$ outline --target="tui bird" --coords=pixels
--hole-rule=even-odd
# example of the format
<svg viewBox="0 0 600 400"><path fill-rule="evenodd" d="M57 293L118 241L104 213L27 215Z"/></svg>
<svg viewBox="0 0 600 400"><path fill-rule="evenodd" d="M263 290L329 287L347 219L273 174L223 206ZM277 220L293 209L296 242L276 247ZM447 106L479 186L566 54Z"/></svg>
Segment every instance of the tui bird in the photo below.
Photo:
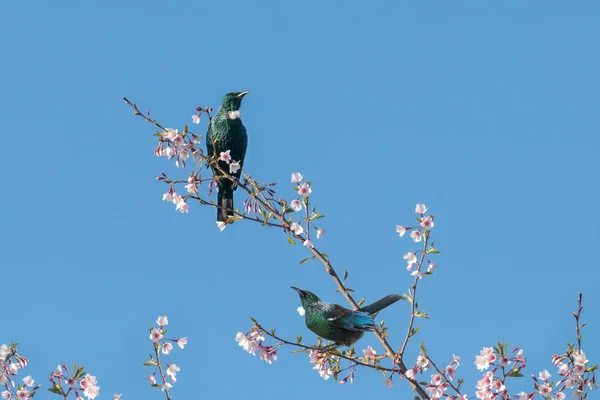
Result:
<svg viewBox="0 0 600 400"><path fill-rule="evenodd" d="M207 151L209 156L213 156L218 159L221 153L230 150L231 159L238 162L240 166L239 170L231 175L238 179L240 178L246 152L248 139L246 129L242 123L239 111L243 97L250 91L244 91L240 92L231 92L226 94L218 111L212 119L206 138ZM233 191L237 189L237 182L235 183L226 178L222 178L218 180L217 190L218 188L217 205L221 208L217 208L217 221L226 221L228 216L233 215L234 206L233 201ZM224 170L229 172L229 165L224 161L219 161L219 166ZM217 176L221 174L217 169L213 167L213 176Z"/></svg>
<svg viewBox="0 0 600 400"><path fill-rule="evenodd" d="M308 291L291 287L299 293L302 305L305 311L305 323L308 328L322 338L333 341L338 345L351 346L363 336L365 331L372 331L378 329L374 319L378 312L401 299L402 296L395 294L389 295L367 306L365 306L356 311L347 309L339 305L321 301L316 295Z"/></svg>

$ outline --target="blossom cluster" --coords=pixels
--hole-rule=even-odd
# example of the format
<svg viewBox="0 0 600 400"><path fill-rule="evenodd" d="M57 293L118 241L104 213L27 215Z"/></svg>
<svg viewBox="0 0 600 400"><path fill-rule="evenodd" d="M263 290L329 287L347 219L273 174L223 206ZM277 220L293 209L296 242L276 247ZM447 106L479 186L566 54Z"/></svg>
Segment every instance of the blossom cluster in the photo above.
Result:
<svg viewBox="0 0 600 400"><path fill-rule="evenodd" d="M507 377L518 377L522 376L521 371L526 367L526 359L523 355L523 350L515 347L510 354L507 354L507 345L500 345L496 348L490 347L484 347L476 357L474 363L478 370L483 371L492 367L491 371L486 372L476 384L476 395L478 399L489 400L500 398L504 399L509 397L509 392L505 385L505 381ZM497 372L501 376L496 376Z"/></svg>
<svg viewBox="0 0 600 400"><path fill-rule="evenodd" d="M423 238L428 239L431 230L434 226L434 215L425 215L428 209L425 204L417 203L414 211L420 216L416 218L420 225L413 227L409 227L402 225L396 225L396 231L402 238L407 231L413 231L409 234L415 243L421 242ZM424 276L429 275L438 267L433 263L427 258L428 263L427 268L424 272L421 261L420 263L417 256L421 250L414 252L407 252L403 257L407 264L406 271L412 271L411 275L420 279ZM436 254L439 252L431 245L423 251L426 254Z"/></svg>
<svg viewBox="0 0 600 400"><path fill-rule="evenodd" d="M154 149L154 154L159 157L165 156L169 159L175 158L176 166L185 168L185 161L191 156L194 162L198 162L202 156L202 152L198 147L202 141L202 136L184 131L183 133L179 133L178 129L166 128L164 132L159 135L159 145Z"/></svg>
<svg viewBox="0 0 600 400"><path fill-rule="evenodd" d="M29 362L28 359L18 354L16 344L9 346L4 344L0 346L0 385L4 386L5 390L1 392L1 398L7 400L14 399L25 400L33 396L40 387L40 385L34 386L34 380L30 375L22 379L23 383L15 385L15 377L18 373L19 369L25 368Z"/></svg>
<svg viewBox="0 0 600 400"><path fill-rule="evenodd" d="M168 317L166 315L157 317L156 323L158 327L151 327L149 338L153 343L155 355L151 355L149 360L144 365L155 367L153 373L146 378L151 385L164 391L170 389L177 381L176 373L180 371L179 366L162 362L159 354L169 355L174 348L173 343L183 350L188 341L187 337L183 337L175 339L169 339L164 337L166 331L165 326L169 324ZM163 382L157 382L156 375L157 370L160 372L159 376ZM166 365L166 371L163 370L164 365Z"/></svg>
<svg viewBox="0 0 600 400"><path fill-rule="evenodd" d="M322 352L318 350L311 350L309 354L310 363L315 364L313 369L317 371L322 378L326 380L332 375L334 371L331 367L331 362L334 357L326 353ZM352 380L353 382L353 375Z"/></svg>
<svg viewBox="0 0 600 400"><path fill-rule="evenodd" d="M83 400L82 395L89 399L93 399L99 396L100 387L95 376L91 375L84 371L84 367L75 365L70 372L66 364L56 366L56 370L51 372L50 379L52 386L49 391L65 398L72 392L75 394L76 400ZM121 395L114 395L119 397Z"/></svg>
<svg viewBox="0 0 600 400"><path fill-rule="evenodd" d="M308 216L308 205L309 197L312 192L312 189L309 182L302 183L303 175L299 172L295 172L291 174L291 182L295 184L294 190L299 194L296 198L289 202L289 207L295 212L301 211L303 207L305 208L307 217L305 221L307 225L307 236L303 243L304 247L315 247L310 237L310 233L308 230L308 223L311 221L322 217L318 212L313 211L312 215ZM290 225L290 229L297 237L305 232L305 228L299 223L293 221ZM323 228L314 227L317 239L320 239L326 232Z"/></svg>
<svg viewBox="0 0 600 400"><path fill-rule="evenodd" d="M274 346L266 346L261 343L266 339L256 330L252 330L245 335L241 332L238 332L235 338L239 346L249 353L255 356L257 351L261 360L263 360L269 364L277 360L277 351L281 346L281 344Z"/></svg>
<svg viewBox="0 0 600 400"><path fill-rule="evenodd" d="M586 390L596 390L599 386L595 376L595 367L590 367L587 365L589 361L585 353L581 350L576 350L571 347L567 353L560 355L555 355L551 358L553 363L558 369L558 375L562 378L553 385L556 392L556 400L562 400L566 398L565 389L572 389L572 398L579 399L583 399L586 395ZM552 391L552 385L549 381L551 374L546 370L539 373L538 378L532 375L539 393L543 396L547 397L551 395Z"/></svg>

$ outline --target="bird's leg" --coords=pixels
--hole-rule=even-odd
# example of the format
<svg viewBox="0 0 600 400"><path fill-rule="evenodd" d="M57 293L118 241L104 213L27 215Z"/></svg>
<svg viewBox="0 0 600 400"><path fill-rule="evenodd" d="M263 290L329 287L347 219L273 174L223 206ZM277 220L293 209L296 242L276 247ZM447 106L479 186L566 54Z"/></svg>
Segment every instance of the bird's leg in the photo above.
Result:
<svg viewBox="0 0 600 400"><path fill-rule="evenodd" d="M321 350L324 352L327 352L335 349L340 346L340 344L334 343L329 345L328 345L324 347L323 346Z"/></svg>

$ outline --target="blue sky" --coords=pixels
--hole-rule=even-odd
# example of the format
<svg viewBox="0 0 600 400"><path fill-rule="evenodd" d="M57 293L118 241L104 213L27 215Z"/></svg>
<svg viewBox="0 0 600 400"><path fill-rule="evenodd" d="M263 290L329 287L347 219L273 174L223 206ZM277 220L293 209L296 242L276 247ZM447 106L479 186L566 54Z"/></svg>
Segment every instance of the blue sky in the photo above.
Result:
<svg viewBox="0 0 600 400"><path fill-rule="evenodd" d="M217 107L225 92L250 89L241 112L250 137L245 170L265 182L278 182L278 195L292 197L290 173L298 170L314 183L312 201L326 217L321 224L328 232L318 243L338 271L350 270L349 285L370 300L406 290L411 282L401 255L416 248L409 238L397 238L394 225L413 222L415 202L425 203L436 217L433 235L440 253L437 274L421 282L420 305L430 316L410 346L408 363L412 363L422 340L438 363L448 363L455 352L464 360L459 372L471 397L478 374L472 362L480 349L504 340L524 348L530 374L547 368L556 376L549 358L575 339L573 317L578 292L584 291L586 329L583 340L590 360L598 362L600 322L599 272L594 256L599 243L598 145L600 74L598 48L600 4L593 2L377 2L166 2L162 1L6 2L0 5L2 48L0 112L6 147L0 163L4 176L0 198L5 296L0 343L16 340L32 363L26 371L48 388L47 375L58 363L78 361L99 379L101 399L124 392L123 399L163 397L143 380L150 371L141 366L152 347L146 330L158 315L168 314L172 336L189 336L189 346L168 359L181 367L173 398L221 398L304 399L310 396L409 398L410 388L396 380L393 390L384 388L379 373L360 369L352 386L322 380L303 356L281 349L278 361L270 366L242 351L234 341L235 333L249 329L251 315L286 338L314 338L296 312L300 300L290 285L312 290L326 300L345 303L320 264L297 264L307 253L301 246L289 246L280 231L240 222L220 233L214 224L215 210L191 204L189 215L182 215L160 199L167 186L154 180L160 171L186 174L153 154L153 128L134 116L120 98L126 96L167 126L181 129L199 104ZM403 338L409 313L407 303L398 303L381 313L390 328L391 344L397 349ZM531 380L510 381L510 391L531 390ZM383 351L371 334L357 345Z"/></svg>

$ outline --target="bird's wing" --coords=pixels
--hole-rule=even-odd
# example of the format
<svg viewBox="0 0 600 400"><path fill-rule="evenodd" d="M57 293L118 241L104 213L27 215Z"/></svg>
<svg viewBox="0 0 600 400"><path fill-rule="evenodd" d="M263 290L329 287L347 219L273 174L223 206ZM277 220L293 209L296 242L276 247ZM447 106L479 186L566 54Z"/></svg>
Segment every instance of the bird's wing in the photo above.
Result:
<svg viewBox="0 0 600 400"><path fill-rule="evenodd" d="M325 315L328 321L334 326L353 331L360 331L371 330L375 328L375 324L372 317L369 313L361 311L355 311L349 310L341 306L335 304L331 304L326 311Z"/></svg>

